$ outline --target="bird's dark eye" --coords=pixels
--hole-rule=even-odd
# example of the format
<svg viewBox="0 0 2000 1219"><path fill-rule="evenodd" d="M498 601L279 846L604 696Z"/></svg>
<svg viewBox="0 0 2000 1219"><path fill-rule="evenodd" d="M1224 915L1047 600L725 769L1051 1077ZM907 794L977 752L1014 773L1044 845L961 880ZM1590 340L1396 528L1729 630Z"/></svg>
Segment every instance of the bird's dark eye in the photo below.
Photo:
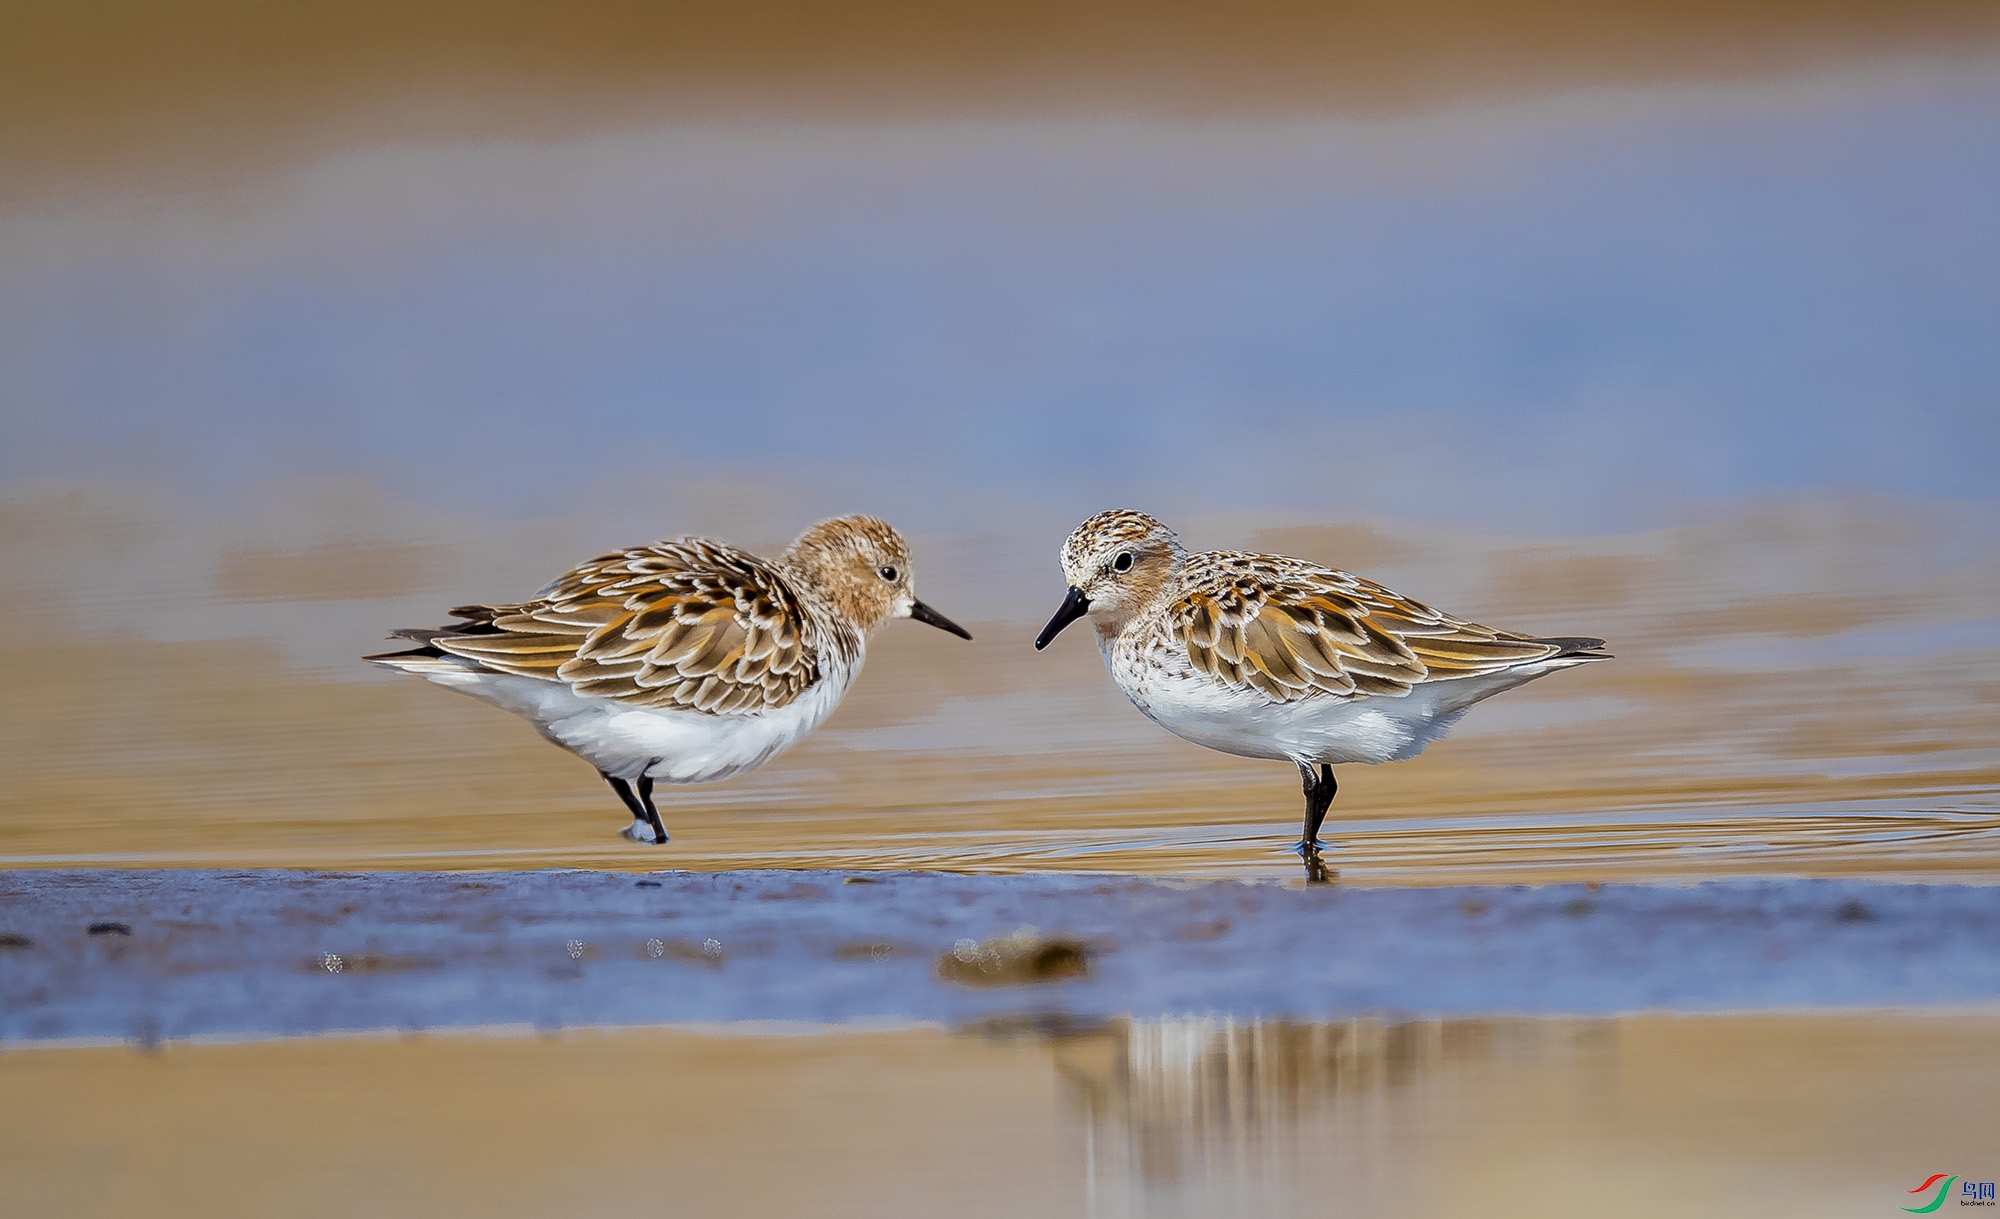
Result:
<svg viewBox="0 0 2000 1219"><path fill-rule="evenodd" d="M898 571L896 567L892 566L884 566L879 569L879 575L886 581L894 582L898 577Z"/></svg>
<svg viewBox="0 0 2000 1219"><path fill-rule="evenodd" d="M1121 552L1116 557L1112 565L1114 571L1121 573L1129 571L1133 564L1133 555L1129 552Z"/></svg>

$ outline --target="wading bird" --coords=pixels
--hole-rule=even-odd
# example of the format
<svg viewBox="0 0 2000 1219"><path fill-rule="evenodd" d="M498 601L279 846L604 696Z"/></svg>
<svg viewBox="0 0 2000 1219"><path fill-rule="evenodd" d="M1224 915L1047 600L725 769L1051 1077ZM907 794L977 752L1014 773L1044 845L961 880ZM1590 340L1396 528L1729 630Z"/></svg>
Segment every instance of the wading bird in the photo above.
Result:
<svg viewBox="0 0 2000 1219"><path fill-rule="evenodd" d="M1290 557L1225 551L1188 554L1168 527L1141 513L1113 509L1087 519L1069 536L1059 555L1068 595L1034 643L1040 651L1074 620L1088 616L1113 679L1143 714L1183 739L1233 755L1293 762L1304 779L1305 813L1299 845L1310 877L1324 878L1317 835L1335 794L1334 764L1408 760L1441 735L1474 703L1551 672L1609 657L1596 637L1535 637L1489 628L1456 618L1354 575Z"/></svg>
<svg viewBox="0 0 2000 1219"><path fill-rule="evenodd" d="M756 768L810 731L835 708L861 669L868 636L890 618L912 618L970 640L970 634L916 598L907 544L890 525L869 516L844 516L813 525L772 561L708 539L688 538L613 552L582 563L521 604L458 606L448 626L395 631L419 647L365 658L494 704L529 720L545 737L593 764L635 818L622 833L633 841L663 843L669 837L653 800L654 783L712 782Z"/></svg>

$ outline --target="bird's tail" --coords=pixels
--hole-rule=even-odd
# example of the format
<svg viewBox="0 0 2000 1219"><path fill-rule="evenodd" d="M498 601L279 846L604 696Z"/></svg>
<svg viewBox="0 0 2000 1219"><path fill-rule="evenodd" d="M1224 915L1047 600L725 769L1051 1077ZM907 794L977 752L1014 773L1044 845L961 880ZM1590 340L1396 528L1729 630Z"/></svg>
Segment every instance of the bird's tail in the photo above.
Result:
<svg viewBox="0 0 2000 1219"><path fill-rule="evenodd" d="M1609 652L1605 651L1606 641L1600 638L1584 637L1547 637L1535 639L1535 642L1554 646L1559 649L1550 659L1596 660L1613 658Z"/></svg>
<svg viewBox="0 0 2000 1219"><path fill-rule="evenodd" d="M423 675L462 671L483 668L475 662L449 653L434 644L439 637L497 633L492 621L499 612L495 607L480 605L453 607L448 613L461 621L434 628L403 628L390 631L390 638L414 641L420 646L408 650L363 656L364 660L389 669Z"/></svg>
<svg viewBox="0 0 2000 1219"><path fill-rule="evenodd" d="M477 667L466 660L445 653L432 646L403 651L362 656L365 661L387 669L424 676L451 673L461 673Z"/></svg>

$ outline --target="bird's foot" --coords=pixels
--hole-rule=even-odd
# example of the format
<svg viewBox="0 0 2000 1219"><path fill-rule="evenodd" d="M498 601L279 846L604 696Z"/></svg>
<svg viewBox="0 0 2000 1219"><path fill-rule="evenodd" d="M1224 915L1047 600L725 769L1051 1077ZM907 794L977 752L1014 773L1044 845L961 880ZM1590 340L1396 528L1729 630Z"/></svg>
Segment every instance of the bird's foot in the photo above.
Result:
<svg viewBox="0 0 2000 1219"><path fill-rule="evenodd" d="M649 844L664 843L668 839L662 834L657 835L650 823L642 819L635 819L629 826L619 832L621 836L633 842Z"/></svg>

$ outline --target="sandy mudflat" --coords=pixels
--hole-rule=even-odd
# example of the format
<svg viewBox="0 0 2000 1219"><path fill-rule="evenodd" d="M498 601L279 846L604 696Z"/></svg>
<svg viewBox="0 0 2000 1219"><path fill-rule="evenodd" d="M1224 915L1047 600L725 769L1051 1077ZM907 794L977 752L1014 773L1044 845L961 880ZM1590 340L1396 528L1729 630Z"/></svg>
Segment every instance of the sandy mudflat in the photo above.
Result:
<svg viewBox="0 0 2000 1219"><path fill-rule="evenodd" d="M10 1215L520 1215L1075 1216L1184 1215L1881 1216L1912 1200L1905 1192L1935 1172L1994 1176L1991 1099L2000 1083L2000 1022L1991 1018L1851 1015L1304 1023L1119 1020L1057 1036L909 1030L757 1036L649 1030L511 1036L381 1036L219 1046L0 1051L0 1211Z"/></svg>
<svg viewBox="0 0 2000 1219"><path fill-rule="evenodd" d="M16 494L0 499L0 566L13 580L0 624L35 643L10 658L12 713L0 716L0 867L155 867L470 870L541 868L736 870L782 868L1121 873L1279 880L1297 874L1298 776L1288 765L1229 757L1177 740L1132 710L1085 637L1036 653L1029 644L1061 589L1050 556L1070 522L991 537L920 537L928 598L971 624L972 644L905 622L878 633L861 680L824 726L766 767L727 782L662 790L672 844L647 850L620 839L624 809L591 769L503 711L360 663L389 627L429 621L467 595L523 594L593 549L688 526L670 513L631 524L479 527L371 497L278 489L267 508L215 521L166 496ZM1327 829L1347 884L1499 884L1780 875L1991 884L2000 879L2000 706L1989 677L2000 664L2000 541L1987 514L1848 500L1738 512L1712 523L1582 539L1516 539L1380 523L1271 528L1190 524L1190 541L1252 545L1349 567L1440 605L1510 628L1611 638L1617 662L1559 674L1485 703L1411 763L1346 767ZM118 540L163 531L173 546L132 556Z"/></svg>

